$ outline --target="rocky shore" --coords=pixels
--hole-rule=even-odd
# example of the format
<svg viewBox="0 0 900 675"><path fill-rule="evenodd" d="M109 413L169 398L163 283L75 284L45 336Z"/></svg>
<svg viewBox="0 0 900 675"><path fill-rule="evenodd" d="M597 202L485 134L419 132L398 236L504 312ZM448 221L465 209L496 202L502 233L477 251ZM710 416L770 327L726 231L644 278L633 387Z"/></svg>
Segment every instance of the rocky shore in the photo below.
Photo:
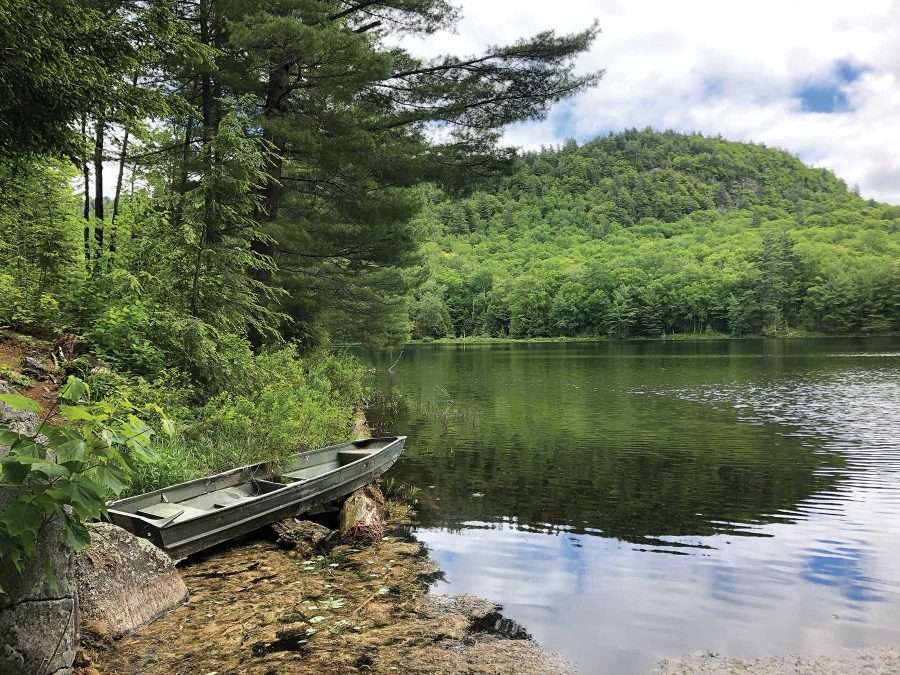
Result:
<svg viewBox="0 0 900 675"><path fill-rule="evenodd" d="M215 550L179 567L190 594L185 603L138 632L117 640L102 634L85 634L80 662L82 675L150 675L328 673L571 673L564 661L543 651L521 627L503 617L498 606L480 598L430 596L427 585L440 573L422 545L407 535L402 526L394 523L380 542L367 545L339 543L327 528L306 522L297 537L277 531Z"/></svg>

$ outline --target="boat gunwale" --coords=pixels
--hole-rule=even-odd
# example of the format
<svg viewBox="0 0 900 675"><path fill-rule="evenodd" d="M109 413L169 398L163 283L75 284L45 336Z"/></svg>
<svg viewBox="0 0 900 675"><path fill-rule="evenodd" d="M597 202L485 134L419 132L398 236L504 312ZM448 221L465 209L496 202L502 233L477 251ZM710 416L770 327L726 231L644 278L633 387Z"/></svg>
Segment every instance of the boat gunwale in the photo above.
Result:
<svg viewBox="0 0 900 675"><path fill-rule="evenodd" d="M205 483L228 476L250 470L273 465L273 462L260 462L239 467L208 476L168 486L149 492L113 501L107 503L107 512L118 516L140 521L150 526L158 532L183 525L201 522L205 519L241 507L246 507L249 502L261 503L277 496L282 496L289 489L295 490L314 481L318 481L357 464L371 459L391 449L399 443L405 443L407 436L387 436L364 439L336 444L294 454L290 457L323 453L364 441L370 442L390 439L390 442L372 453L341 466L336 467L305 481L288 483L282 487L247 499L237 501L224 507L213 510L207 510L201 515L183 520L153 519L133 512L116 509L115 506L135 502L141 499L163 494L176 489L200 483ZM261 517L268 512L264 512L251 517ZM316 492L307 498L313 498L320 492ZM249 480L255 479L251 475ZM160 526L161 521L166 524ZM305 497L297 500L302 501Z"/></svg>

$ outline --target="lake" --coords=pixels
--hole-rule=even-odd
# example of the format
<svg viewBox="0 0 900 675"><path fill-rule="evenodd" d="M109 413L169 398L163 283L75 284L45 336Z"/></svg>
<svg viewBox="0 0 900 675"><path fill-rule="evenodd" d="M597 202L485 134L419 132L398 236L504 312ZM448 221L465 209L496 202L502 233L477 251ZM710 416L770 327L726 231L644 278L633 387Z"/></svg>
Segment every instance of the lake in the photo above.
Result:
<svg viewBox="0 0 900 675"><path fill-rule="evenodd" d="M833 654L842 649L900 643L900 338L564 343L492 345L416 345L392 354L367 355L380 393L370 419L377 431L409 435L406 452L388 477L420 487L417 533L446 573L433 592L477 594L504 605L504 615L523 624L536 639L587 673L640 673L651 669L660 658L705 651L743 657L788 653Z"/></svg>

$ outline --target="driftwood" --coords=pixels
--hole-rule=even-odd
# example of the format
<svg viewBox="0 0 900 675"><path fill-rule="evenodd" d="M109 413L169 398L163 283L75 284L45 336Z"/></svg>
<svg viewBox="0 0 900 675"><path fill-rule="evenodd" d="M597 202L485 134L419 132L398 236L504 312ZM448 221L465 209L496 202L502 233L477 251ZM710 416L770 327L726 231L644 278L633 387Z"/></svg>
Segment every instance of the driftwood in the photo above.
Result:
<svg viewBox="0 0 900 675"><path fill-rule="evenodd" d="M314 522L306 520L287 519L270 525L271 531L275 534L277 544L283 548L297 550L304 558L322 549L332 533L328 528Z"/></svg>
<svg viewBox="0 0 900 675"><path fill-rule="evenodd" d="M380 489L375 484L370 484L351 494L344 503L341 509L339 530L344 541L363 542L369 543L378 541L383 537L385 517L385 499Z"/></svg>

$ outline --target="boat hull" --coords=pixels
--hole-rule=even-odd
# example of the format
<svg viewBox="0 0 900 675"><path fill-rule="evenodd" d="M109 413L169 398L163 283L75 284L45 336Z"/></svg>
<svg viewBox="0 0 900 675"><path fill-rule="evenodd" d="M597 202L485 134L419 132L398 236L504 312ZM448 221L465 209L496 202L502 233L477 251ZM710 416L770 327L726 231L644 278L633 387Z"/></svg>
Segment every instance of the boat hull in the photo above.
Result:
<svg viewBox="0 0 900 675"><path fill-rule="evenodd" d="M216 475L110 503L107 508L111 521L138 536L147 538L176 560L246 534L272 523L307 512L316 507L347 495L383 474L397 461L404 447L406 437L394 437L387 439L371 439L334 446L296 455L292 460L294 471L285 473L292 482L279 483L279 472L267 463L249 465ZM241 499L230 505L205 511L186 506L179 508L181 503L196 502L231 487L232 491L250 485L261 493ZM163 502L176 514L174 518L152 518L137 512ZM366 443L382 442L383 446L370 453L365 452ZM351 461L331 467L327 461L333 456ZM298 475L311 474L309 478L290 478L291 473ZM324 470L317 472L317 460ZM178 518L187 511L191 517Z"/></svg>

